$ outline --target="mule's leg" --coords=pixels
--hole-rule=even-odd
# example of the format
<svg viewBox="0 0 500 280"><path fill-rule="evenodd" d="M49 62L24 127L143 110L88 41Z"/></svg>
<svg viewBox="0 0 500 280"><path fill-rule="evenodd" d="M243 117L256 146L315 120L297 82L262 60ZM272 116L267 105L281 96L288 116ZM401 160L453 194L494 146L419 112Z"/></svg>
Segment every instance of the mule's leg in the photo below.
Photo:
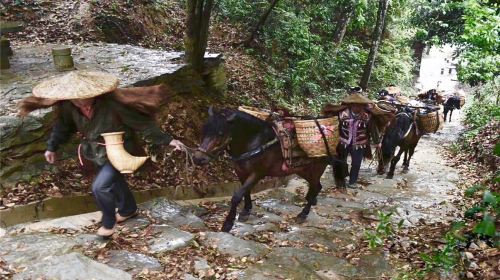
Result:
<svg viewBox="0 0 500 280"><path fill-rule="evenodd" d="M379 175L383 175L385 172L385 168L382 156L379 156L378 161L377 174Z"/></svg>
<svg viewBox="0 0 500 280"><path fill-rule="evenodd" d="M348 154L345 147L342 146L344 145L338 145L337 150L338 155L337 160L339 161L334 162L332 165L333 172L335 182L335 186L340 189L345 189L346 187L346 179L345 179L349 174L349 172L347 162L347 158Z"/></svg>
<svg viewBox="0 0 500 280"><path fill-rule="evenodd" d="M410 149L409 147L408 155L409 153L406 163L403 168L403 172L406 173L409 171L410 160L413 154L414 154L415 148L416 147L411 147Z"/></svg>
<svg viewBox="0 0 500 280"><path fill-rule="evenodd" d="M301 223L305 222L312 206L317 204L317 197L320 192L322 188L320 181L321 176L327 166L322 167L324 168L319 168L315 170L308 173L301 173L297 174L308 181L309 187L306 197L307 202L305 206L301 212L297 215L296 220L297 223Z"/></svg>
<svg viewBox="0 0 500 280"><path fill-rule="evenodd" d="M403 173L406 173L407 171L407 167L409 159L408 154L408 150L405 150L404 153L404 157L402 167L403 165Z"/></svg>
<svg viewBox="0 0 500 280"><path fill-rule="evenodd" d="M246 222L249 219L252 207L251 194L250 192L244 196L244 208L240 212L238 216L238 221L242 222Z"/></svg>
<svg viewBox="0 0 500 280"><path fill-rule="evenodd" d="M445 123L446 121L448 112L448 108L446 106L443 110L444 120ZM450 115L450 120L451 118L451 113Z"/></svg>
<svg viewBox="0 0 500 280"><path fill-rule="evenodd" d="M322 186L318 181L316 185L314 186L310 184L308 194L310 190L312 192L311 193L307 202L302 211L298 214L296 218L296 222L300 224L305 222L312 206L317 204L317 197L322 188Z"/></svg>
<svg viewBox="0 0 500 280"><path fill-rule="evenodd" d="M452 115L453 109L451 109L450 112L449 122L451 122Z"/></svg>
<svg viewBox="0 0 500 280"><path fill-rule="evenodd" d="M391 179L393 178L396 165L400 159L401 156L405 149L404 150L401 146L397 154L391 161L390 169L388 173L387 174L387 179Z"/></svg>
<svg viewBox="0 0 500 280"><path fill-rule="evenodd" d="M247 177L241 188L236 191L233 195L231 201L231 206L228 214L227 215L222 227L221 230L225 232L229 232L232 229L236 215L237 207L245 195L249 194L252 188L260 179L259 177L258 179L255 173Z"/></svg>

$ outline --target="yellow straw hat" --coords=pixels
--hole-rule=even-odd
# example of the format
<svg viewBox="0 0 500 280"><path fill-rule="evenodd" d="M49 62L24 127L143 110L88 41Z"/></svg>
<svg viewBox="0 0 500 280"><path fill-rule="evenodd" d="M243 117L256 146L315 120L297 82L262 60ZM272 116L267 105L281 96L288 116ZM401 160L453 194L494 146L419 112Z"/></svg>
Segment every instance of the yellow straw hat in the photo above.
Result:
<svg viewBox="0 0 500 280"><path fill-rule="evenodd" d="M61 76L55 77L44 81L37 85L33 90L33 95L37 97L56 100L85 99L95 97L114 90L118 87L119 81L117 77L108 73L96 71L79 70L77 71L73 71Z"/></svg>
<svg viewBox="0 0 500 280"><path fill-rule="evenodd" d="M387 90L389 94L393 95L401 93L401 91L399 87L394 86L390 86L385 89Z"/></svg>
<svg viewBox="0 0 500 280"><path fill-rule="evenodd" d="M353 93L345 97L341 102L341 104L370 104L374 103L373 101L359 93Z"/></svg>
<svg viewBox="0 0 500 280"><path fill-rule="evenodd" d="M406 96L401 95L396 97L396 100L403 105L405 105L409 104L411 100L410 99L410 98Z"/></svg>

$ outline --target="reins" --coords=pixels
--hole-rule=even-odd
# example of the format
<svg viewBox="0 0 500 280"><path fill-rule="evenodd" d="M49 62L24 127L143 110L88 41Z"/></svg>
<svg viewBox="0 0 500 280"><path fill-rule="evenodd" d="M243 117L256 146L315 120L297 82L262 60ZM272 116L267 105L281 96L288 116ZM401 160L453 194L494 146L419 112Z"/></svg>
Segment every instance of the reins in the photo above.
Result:
<svg viewBox="0 0 500 280"><path fill-rule="evenodd" d="M205 155L211 159L214 159L218 157L222 151L226 150L227 149L227 145L231 142L232 138L230 137L228 137L222 144L211 152L209 152L205 149L198 146L198 148L194 149L190 148L190 149L201 152L201 153Z"/></svg>
<svg viewBox="0 0 500 280"><path fill-rule="evenodd" d="M189 185L192 181L192 177L190 174L191 167L195 166L193 158L193 154L192 151L198 150L184 145L182 145L180 151L181 152L185 155L185 159L184 170L186 180ZM173 154L173 151L171 154L163 157L163 164L169 158L171 158Z"/></svg>
<svg viewBox="0 0 500 280"><path fill-rule="evenodd" d="M279 139L278 138L274 138L274 139L254 149L244 153L236 157L232 157L231 159L236 162L250 159L256 156L261 154L268 149L278 143L279 143Z"/></svg>

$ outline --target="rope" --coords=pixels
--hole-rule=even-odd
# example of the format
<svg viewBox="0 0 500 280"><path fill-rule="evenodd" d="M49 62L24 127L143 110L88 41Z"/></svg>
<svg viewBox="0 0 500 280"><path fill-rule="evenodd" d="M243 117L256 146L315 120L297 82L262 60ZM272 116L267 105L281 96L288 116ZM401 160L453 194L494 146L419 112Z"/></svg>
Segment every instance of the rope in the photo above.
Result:
<svg viewBox="0 0 500 280"><path fill-rule="evenodd" d="M188 184L192 184L192 177L190 173L192 174L192 167L195 166L193 158L193 153L196 149L183 145L180 151L185 157L184 172L183 172L185 176L184 176ZM172 157L173 156L173 152L169 155L164 155L163 163L165 163L167 159ZM167 154L167 152L164 153ZM177 192L177 187L176 190Z"/></svg>
<svg viewBox="0 0 500 280"><path fill-rule="evenodd" d="M81 148L82 144L80 143L77 149L78 154L78 158L81 166L85 166L84 165L81 154ZM109 144L97 142L95 142L99 145L105 146L112 145L120 145L124 143L123 140L122 142L112 143L107 143Z"/></svg>

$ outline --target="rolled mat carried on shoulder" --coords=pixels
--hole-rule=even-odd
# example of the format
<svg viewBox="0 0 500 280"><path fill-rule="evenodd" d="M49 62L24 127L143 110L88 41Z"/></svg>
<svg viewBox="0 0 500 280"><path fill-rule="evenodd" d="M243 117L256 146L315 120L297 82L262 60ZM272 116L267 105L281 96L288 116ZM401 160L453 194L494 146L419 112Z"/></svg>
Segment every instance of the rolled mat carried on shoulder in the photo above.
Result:
<svg viewBox="0 0 500 280"><path fill-rule="evenodd" d="M244 112L262 120L268 120L272 113L271 111L264 109L257 108L248 106L239 106L238 109L239 111Z"/></svg>

